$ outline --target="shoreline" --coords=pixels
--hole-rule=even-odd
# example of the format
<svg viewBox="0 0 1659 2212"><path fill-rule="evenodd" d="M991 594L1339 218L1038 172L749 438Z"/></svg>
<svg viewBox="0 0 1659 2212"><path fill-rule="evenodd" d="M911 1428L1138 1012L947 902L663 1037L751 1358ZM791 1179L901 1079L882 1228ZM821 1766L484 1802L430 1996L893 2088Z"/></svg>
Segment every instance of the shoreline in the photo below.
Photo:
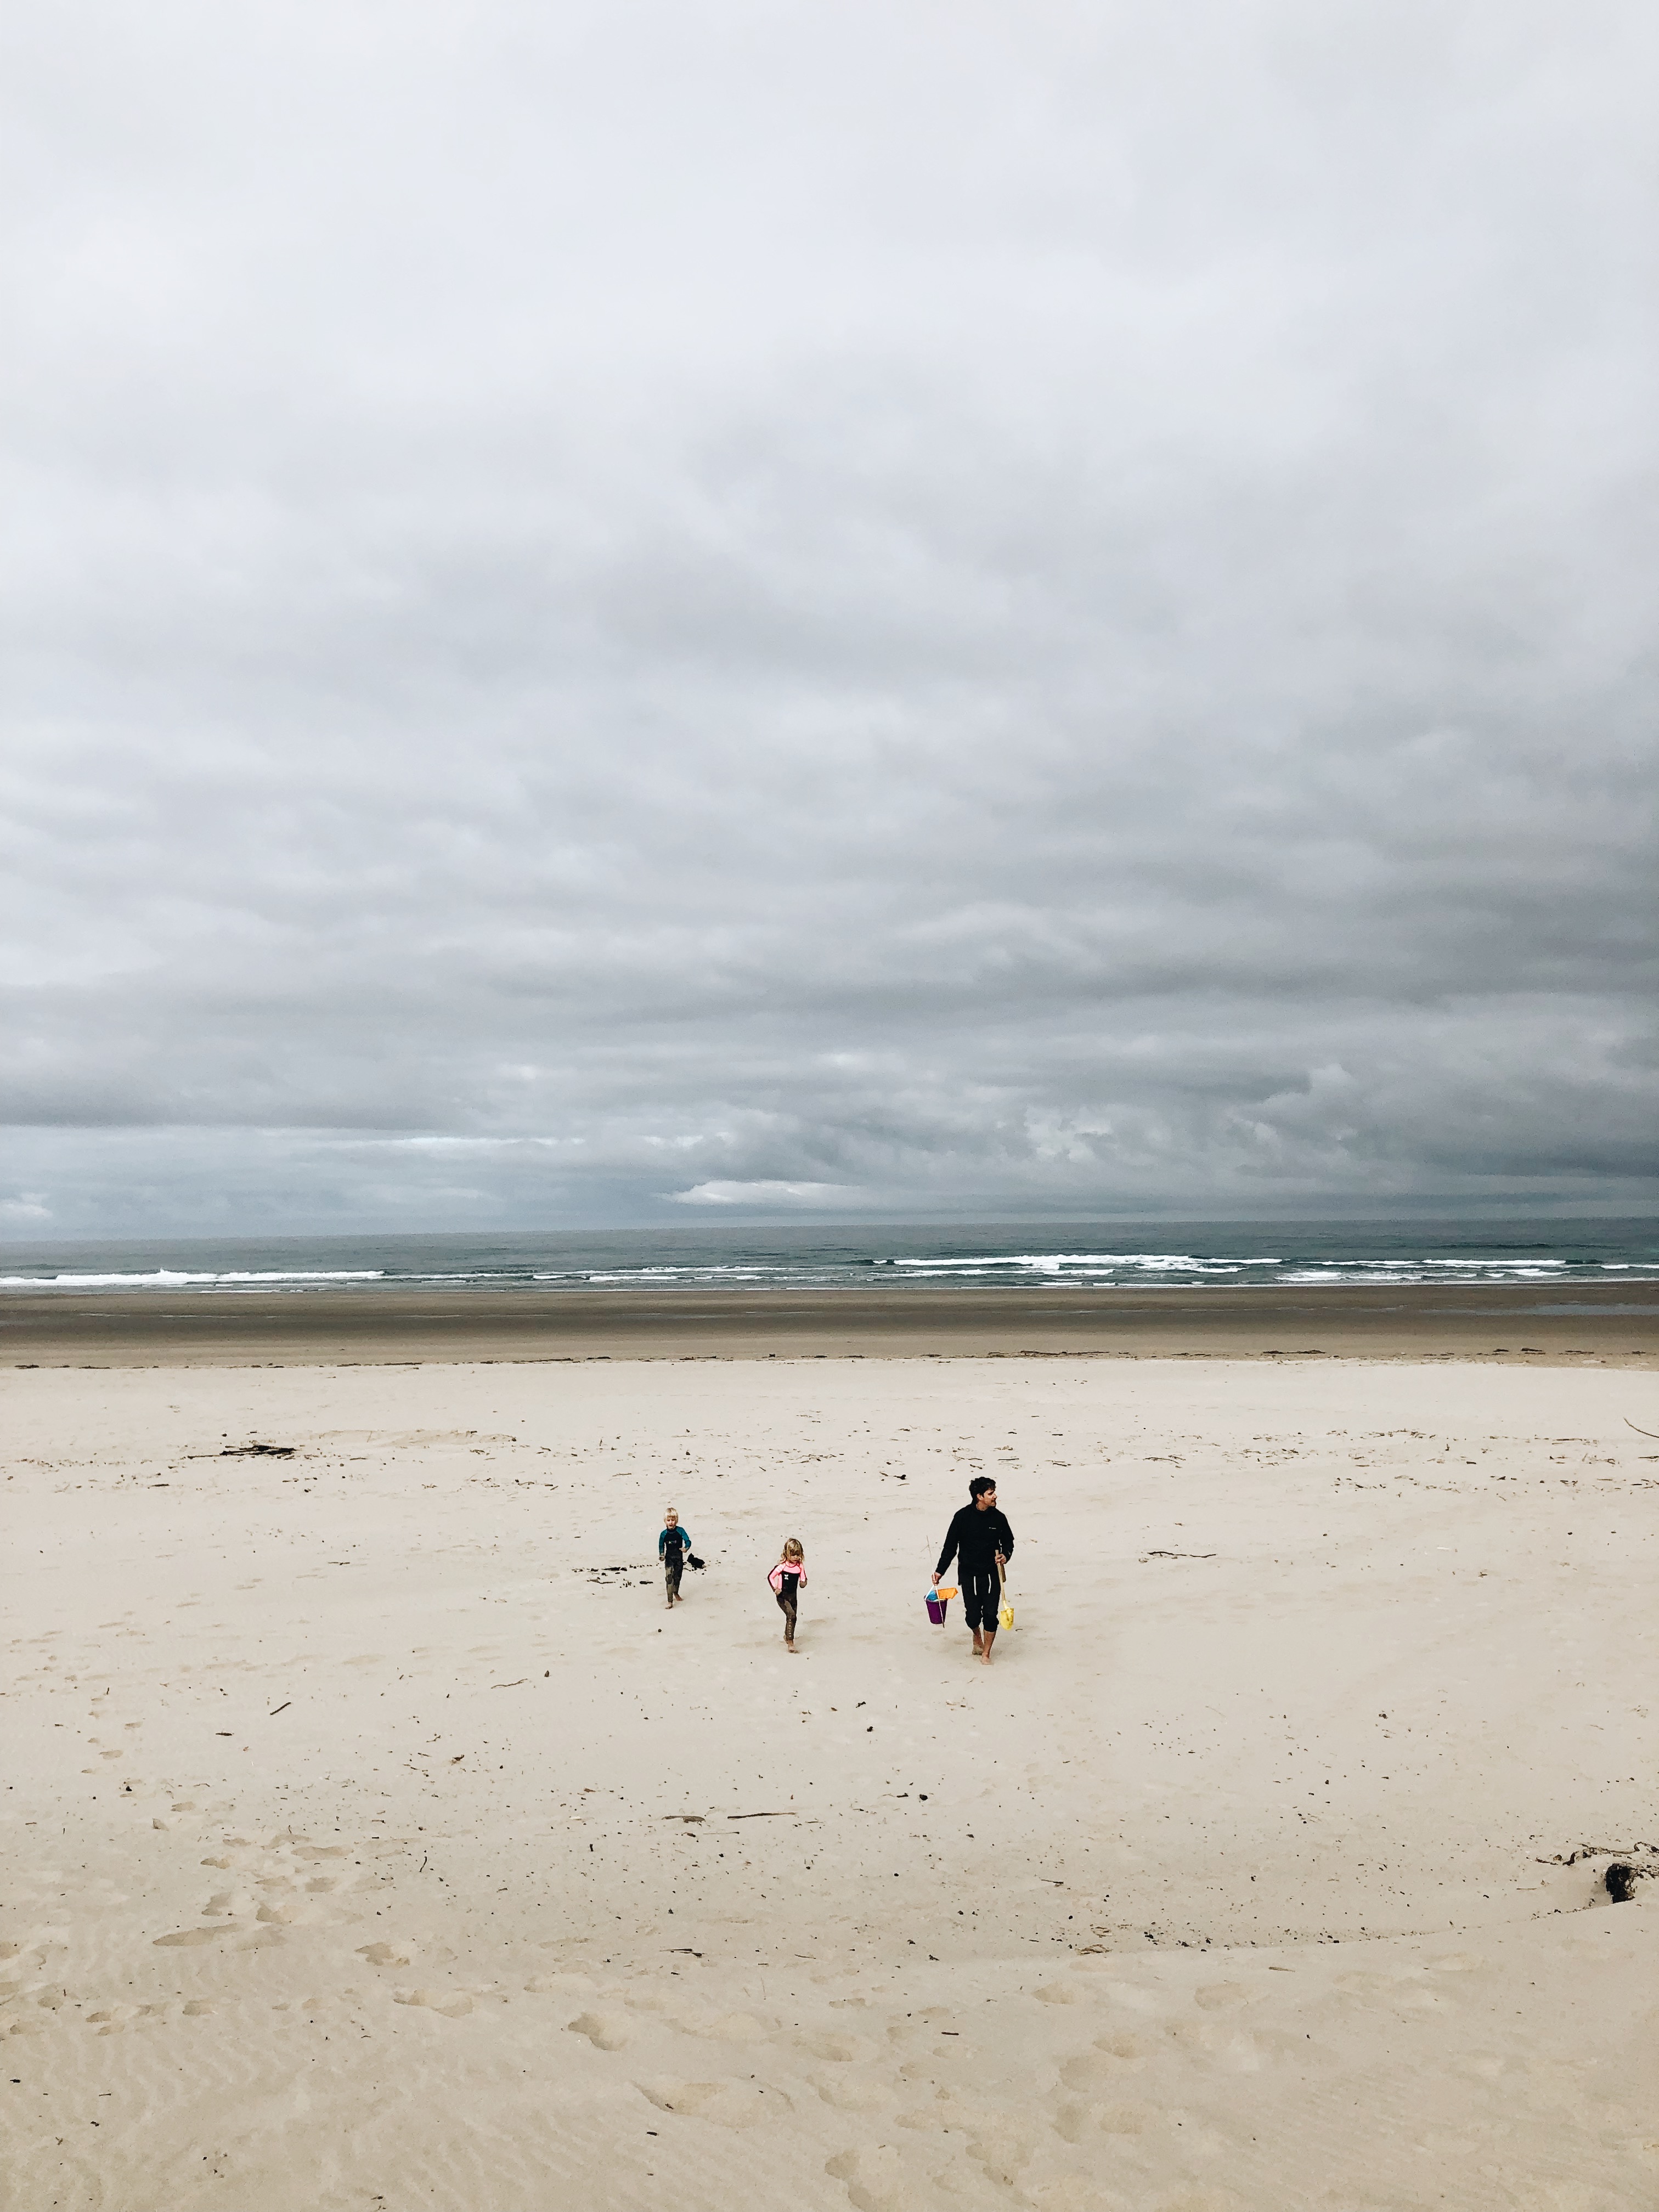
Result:
<svg viewBox="0 0 1659 2212"><path fill-rule="evenodd" d="M406 1290L207 1292L12 1292L0 1301L0 1366L204 1366L726 1358L1046 1357L1511 1361L1519 1366L1659 1364L1659 1284L1572 1285L1487 1284L1021 1291L951 1285L791 1290Z"/></svg>

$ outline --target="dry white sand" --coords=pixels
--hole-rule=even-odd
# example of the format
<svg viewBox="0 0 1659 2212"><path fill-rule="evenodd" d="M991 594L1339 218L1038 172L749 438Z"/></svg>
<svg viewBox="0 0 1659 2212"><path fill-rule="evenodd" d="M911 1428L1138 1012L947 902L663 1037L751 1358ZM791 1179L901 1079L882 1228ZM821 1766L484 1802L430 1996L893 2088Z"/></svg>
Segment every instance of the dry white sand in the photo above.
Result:
<svg viewBox="0 0 1659 2212"><path fill-rule="evenodd" d="M1659 2202L1659 1880L1614 1906L1600 1881L1609 1851L1659 1840L1654 1574L1659 1506L1659 1407L1650 1376L1449 1365L822 1361L10 1374L5 1378L9 1662L5 1692L4 2112L11 2203L27 2209L340 2208L856 2207L857 2212L1484 2207L1617 2212ZM1016 1626L988 1671L921 1603L945 1521L983 1466L1016 1528ZM709 1568L670 1617L654 1565L659 1507L676 1503ZM808 1551L801 1656L787 1659L763 1573L789 1533ZM301 1447L291 1462L215 1457L251 1437Z"/></svg>

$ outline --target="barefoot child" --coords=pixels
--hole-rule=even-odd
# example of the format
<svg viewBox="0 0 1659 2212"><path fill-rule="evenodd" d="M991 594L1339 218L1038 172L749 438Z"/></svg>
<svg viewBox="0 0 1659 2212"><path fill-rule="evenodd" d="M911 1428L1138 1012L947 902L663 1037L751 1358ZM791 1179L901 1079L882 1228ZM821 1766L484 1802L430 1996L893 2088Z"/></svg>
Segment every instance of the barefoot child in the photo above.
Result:
<svg viewBox="0 0 1659 2212"><path fill-rule="evenodd" d="M768 1578L785 1620L784 1636L786 1650L793 1655L795 1651L794 1636L797 1624L799 1593L806 1582L803 1547L799 1540L793 1537L786 1541L778 1564L770 1571Z"/></svg>
<svg viewBox="0 0 1659 2212"><path fill-rule="evenodd" d="M665 1572L667 1605L671 1609L676 1603L684 1601L679 1592L683 1570L690 1548L689 1533L680 1526L677 1510L670 1506L665 1512L665 1524L659 1536L659 1550Z"/></svg>

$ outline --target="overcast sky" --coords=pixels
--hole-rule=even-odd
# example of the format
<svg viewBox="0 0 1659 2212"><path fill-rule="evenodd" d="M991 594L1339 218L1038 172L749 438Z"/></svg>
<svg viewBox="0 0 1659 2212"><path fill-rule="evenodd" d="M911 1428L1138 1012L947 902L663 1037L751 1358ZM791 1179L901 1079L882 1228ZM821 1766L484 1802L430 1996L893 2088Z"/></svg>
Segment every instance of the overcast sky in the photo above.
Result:
<svg viewBox="0 0 1659 2212"><path fill-rule="evenodd" d="M1434 1198L1659 1204L1655 836L1655 114L1659 20L1640 0L1199 0L1173 7L965 0L89 5L15 9L5 33L4 744L0 1229L11 1239L188 1230L506 1226L793 1215L1308 1211Z"/></svg>

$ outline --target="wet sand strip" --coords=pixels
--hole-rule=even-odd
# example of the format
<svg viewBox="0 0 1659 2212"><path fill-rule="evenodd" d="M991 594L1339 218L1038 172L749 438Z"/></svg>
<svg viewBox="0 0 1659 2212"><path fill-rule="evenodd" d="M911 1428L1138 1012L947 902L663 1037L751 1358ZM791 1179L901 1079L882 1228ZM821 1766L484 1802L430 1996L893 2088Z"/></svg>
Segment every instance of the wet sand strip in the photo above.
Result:
<svg viewBox="0 0 1659 2212"><path fill-rule="evenodd" d="M726 1289L434 1291L381 1288L283 1293L9 1293L0 1304L0 1365L217 1366L622 1358L986 1357L1500 1358L1518 1364L1659 1363L1659 1284L1606 1285L1446 1285L1020 1291L939 1285L752 1291Z"/></svg>

